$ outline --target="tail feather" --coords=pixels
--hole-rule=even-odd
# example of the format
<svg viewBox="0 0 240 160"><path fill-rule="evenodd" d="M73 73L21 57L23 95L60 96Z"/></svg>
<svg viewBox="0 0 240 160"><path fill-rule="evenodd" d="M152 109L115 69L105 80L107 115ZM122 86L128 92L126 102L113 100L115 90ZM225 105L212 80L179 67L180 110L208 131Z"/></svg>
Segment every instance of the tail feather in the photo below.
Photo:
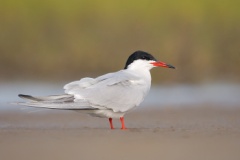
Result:
<svg viewBox="0 0 240 160"><path fill-rule="evenodd" d="M90 108L87 104L79 103L54 103L38 102L19 102L15 104L26 106L28 106L40 108L59 109L61 109L65 110L63 109L74 110L81 110L90 109Z"/></svg>
<svg viewBox="0 0 240 160"><path fill-rule="evenodd" d="M23 99L25 99L35 101L42 101L42 100L32 96L28 95L19 94L18 96Z"/></svg>
<svg viewBox="0 0 240 160"><path fill-rule="evenodd" d="M78 109L80 110L85 109L89 109L91 108L88 102L83 100L84 101L78 102L74 102L74 96L72 95L67 94L59 95L54 95L42 97L34 97L30 95L28 95L18 94L19 97L28 100L25 102L18 102L17 104L19 105L37 107L43 108L60 109Z"/></svg>
<svg viewBox="0 0 240 160"><path fill-rule="evenodd" d="M30 95L26 95L20 94L18 96L21 98L28 100L40 102L42 101L47 102L47 101L52 102L73 102L74 100L74 96L72 95L67 94L59 95L44 96L40 97L34 97Z"/></svg>

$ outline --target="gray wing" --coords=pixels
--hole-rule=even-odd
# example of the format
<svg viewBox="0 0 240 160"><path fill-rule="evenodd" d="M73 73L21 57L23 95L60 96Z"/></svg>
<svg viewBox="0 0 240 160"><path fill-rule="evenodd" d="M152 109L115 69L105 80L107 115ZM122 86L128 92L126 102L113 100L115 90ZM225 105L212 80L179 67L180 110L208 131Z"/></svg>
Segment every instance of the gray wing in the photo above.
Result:
<svg viewBox="0 0 240 160"><path fill-rule="evenodd" d="M111 109L115 112L124 112L134 107L139 105L143 100L148 91L150 86L145 84L145 81L138 76L125 70L121 70L121 71L104 75L99 77L95 79L90 78L86 78L68 84L64 86L65 92L66 93L74 96L75 100L74 101L78 103L84 102L88 102L91 107L101 109Z"/></svg>
<svg viewBox="0 0 240 160"><path fill-rule="evenodd" d="M64 86L65 92L66 94L61 95L57 95L42 97L35 97L27 95L19 95L19 97L29 100L26 102L20 102L16 104L28 106L48 108L61 109L110 109L116 112L124 112L138 105L142 102L150 87L150 84L146 84L146 82L137 75L126 70L122 70L122 71L111 73L95 78L84 78L79 81L75 81L68 84Z"/></svg>

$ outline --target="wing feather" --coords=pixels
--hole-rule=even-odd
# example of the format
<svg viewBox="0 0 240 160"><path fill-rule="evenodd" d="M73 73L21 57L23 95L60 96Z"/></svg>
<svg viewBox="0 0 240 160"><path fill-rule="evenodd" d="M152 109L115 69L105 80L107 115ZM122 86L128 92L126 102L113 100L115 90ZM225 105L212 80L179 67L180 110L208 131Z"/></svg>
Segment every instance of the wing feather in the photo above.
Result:
<svg viewBox="0 0 240 160"><path fill-rule="evenodd" d="M28 95L19 95L20 97L29 100L26 102L21 102L17 104L19 104L28 106L48 108L65 109L98 109L111 110L115 112L125 112L137 106L142 102L150 87L150 83L132 72L125 70L121 70L121 71L113 73L106 74L102 76L95 78L84 78L80 80L69 83L64 86L65 92L67 94L60 95L56 95L41 97L35 97Z"/></svg>
<svg viewBox="0 0 240 160"><path fill-rule="evenodd" d="M82 87L83 80L73 83L75 87L64 87L68 89L64 90L68 94L74 95L75 100L74 101L78 103L82 101L87 101L92 107L100 109L111 109L115 112L124 112L139 105L143 100L149 89L146 85L141 85L145 82L138 76L123 70L121 71L104 75L95 79L89 79L89 82L83 82L90 84L86 87Z"/></svg>

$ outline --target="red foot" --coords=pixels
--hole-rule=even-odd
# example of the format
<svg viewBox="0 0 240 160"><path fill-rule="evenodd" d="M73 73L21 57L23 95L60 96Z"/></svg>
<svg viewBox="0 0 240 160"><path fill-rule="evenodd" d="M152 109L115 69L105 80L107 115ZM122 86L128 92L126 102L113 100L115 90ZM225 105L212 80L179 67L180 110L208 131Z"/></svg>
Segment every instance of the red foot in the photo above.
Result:
<svg viewBox="0 0 240 160"><path fill-rule="evenodd" d="M124 117L120 117L120 120L122 125L121 129L124 130L128 129L125 127L124 121Z"/></svg>
<svg viewBox="0 0 240 160"><path fill-rule="evenodd" d="M112 121L112 118L109 118L110 128L113 129L114 129Z"/></svg>

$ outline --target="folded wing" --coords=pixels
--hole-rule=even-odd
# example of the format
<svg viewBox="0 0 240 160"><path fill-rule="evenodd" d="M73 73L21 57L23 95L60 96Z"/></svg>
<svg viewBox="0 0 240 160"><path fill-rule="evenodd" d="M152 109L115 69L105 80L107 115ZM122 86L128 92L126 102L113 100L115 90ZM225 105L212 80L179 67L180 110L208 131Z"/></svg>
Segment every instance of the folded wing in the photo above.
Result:
<svg viewBox="0 0 240 160"><path fill-rule="evenodd" d="M134 107L139 105L142 101L148 90L141 87L146 85L140 85L145 82L143 81L137 76L123 70L118 72L104 75L95 79L85 79L67 84L64 88L66 93L74 96L74 102L80 103L83 101L87 101L91 107L101 109L110 109L116 112L124 112Z"/></svg>
<svg viewBox="0 0 240 160"><path fill-rule="evenodd" d="M125 70L118 71L120 72L111 73L95 78L84 78L78 81L75 81L65 85L64 88L66 93L62 95L56 95L41 97L35 97L28 95L19 95L19 97L29 100L26 102L19 102L18 104L22 105L47 108L62 109L109 109L115 112L124 112L129 110L140 104L150 88L142 88L147 86L145 85L141 85L145 82L141 78L134 74L130 73Z"/></svg>

